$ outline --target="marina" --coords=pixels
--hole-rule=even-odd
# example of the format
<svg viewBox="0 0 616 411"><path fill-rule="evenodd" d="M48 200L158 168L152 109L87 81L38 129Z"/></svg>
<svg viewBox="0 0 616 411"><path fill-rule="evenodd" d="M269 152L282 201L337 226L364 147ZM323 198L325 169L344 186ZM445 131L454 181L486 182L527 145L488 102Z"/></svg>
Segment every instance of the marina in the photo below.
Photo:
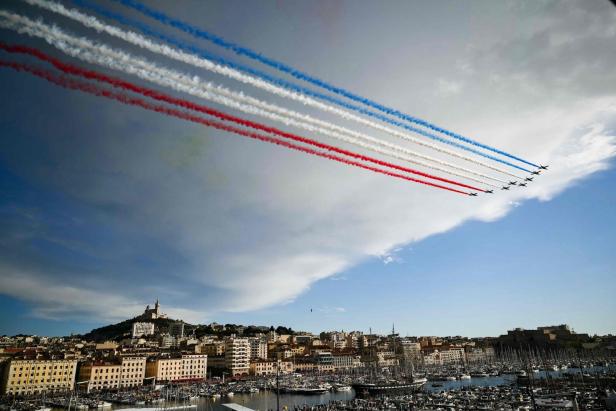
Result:
<svg viewBox="0 0 616 411"><path fill-rule="evenodd" d="M616 399L616 366L605 364L584 368L550 369L513 372L476 372L460 374L453 378L443 378L444 372L430 378L416 377L414 383L382 379L380 383L348 383L353 377L341 375L304 376L294 375L283 379L277 392L275 378L261 378L221 383L197 383L147 387L119 392L93 393L9 402L3 399L2 410L42 411L46 408L54 411L99 409L133 411L193 410L200 411L229 409L224 404L236 404L255 410L275 410L279 405L282 410L452 410L472 409L483 410L493 409L514 410L573 409L606 410Z"/></svg>

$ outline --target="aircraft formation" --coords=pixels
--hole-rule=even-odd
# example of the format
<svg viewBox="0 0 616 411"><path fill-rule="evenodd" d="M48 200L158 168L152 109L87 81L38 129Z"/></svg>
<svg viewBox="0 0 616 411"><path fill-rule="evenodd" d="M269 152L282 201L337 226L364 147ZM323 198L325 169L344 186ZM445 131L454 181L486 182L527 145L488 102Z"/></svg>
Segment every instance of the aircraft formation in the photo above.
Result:
<svg viewBox="0 0 616 411"><path fill-rule="evenodd" d="M484 143L387 106L316 77L272 58L134 0L113 0L114 8L87 0L70 0L71 7L49 0L21 0L28 6L17 12L0 7L0 29L13 31L39 46L0 43L0 67L36 76L61 87L94 95L175 118L368 171L433 188L472 197L526 186L548 168ZM214 83L208 76L224 76L233 86L229 87ZM247 119L242 114L260 118L263 123ZM75 27L88 34L74 34ZM114 39L113 45L105 42L110 36ZM177 69L177 62L188 68ZM50 52L39 47L44 43ZM265 92L269 98L258 97Z"/></svg>

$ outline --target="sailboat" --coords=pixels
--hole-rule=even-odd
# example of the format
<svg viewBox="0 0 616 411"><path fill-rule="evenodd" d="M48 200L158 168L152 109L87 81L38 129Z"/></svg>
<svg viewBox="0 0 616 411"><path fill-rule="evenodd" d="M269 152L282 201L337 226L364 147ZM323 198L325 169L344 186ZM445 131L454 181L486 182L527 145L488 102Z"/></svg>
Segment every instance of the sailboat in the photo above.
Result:
<svg viewBox="0 0 616 411"><path fill-rule="evenodd" d="M352 386L359 395L391 394L415 391L427 383L427 378L414 376L414 368L412 360L410 363L411 366L410 375L407 376L403 375L402 376L390 379L383 379L372 382L360 382L352 384ZM396 352L395 340L396 335L392 326L393 349L394 355ZM394 369L395 370L394 374L397 374L399 366L395 366Z"/></svg>

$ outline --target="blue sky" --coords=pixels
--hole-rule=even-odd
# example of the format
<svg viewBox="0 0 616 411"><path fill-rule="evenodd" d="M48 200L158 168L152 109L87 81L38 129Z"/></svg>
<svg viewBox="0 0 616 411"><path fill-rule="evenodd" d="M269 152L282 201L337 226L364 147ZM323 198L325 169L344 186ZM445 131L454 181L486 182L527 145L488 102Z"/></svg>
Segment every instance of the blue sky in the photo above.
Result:
<svg viewBox="0 0 616 411"><path fill-rule="evenodd" d="M317 283L293 303L245 313L221 315L216 321L246 324L287 324L299 329L318 330L322 328L387 332L394 323L401 334L416 335L496 335L517 326L532 327L548 324L567 323L579 332L607 334L616 331L615 271L616 255L612 252L616 237L616 192L605 189L616 184L616 170L611 169L593 176L550 202L530 201L517 207L507 217L492 223L470 222L445 234L437 235L418 244L404 247L395 253L395 260L387 264L376 258ZM96 321L52 321L34 318L29 312L29 306L14 298L4 296L0 298L3 314L0 326L6 333L31 332L58 334L83 331L102 324Z"/></svg>
<svg viewBox="0 0 616 411"><path fill-rule="evenodd" d="M583 2L469 2L467 7L442 2L424 3L319 2L295 3L193 2L175 11L164 2L152 3L167 12L359 93L551 167L527 188L469 199L356 170L73 91L64 90L40 80L2 69L0 75L0 259L0 333L66 334L134 316L157 297L171 316L194 322L224 322L285 325L304 330L345 329L388 331L394 322L400 333L414 335L497 335L511 328L567 323L583 333L615 333L616 264L613 248L616 225L613 158L616 153L616 12L607 4ZM18 2L8 2L7 8L56 23L65 29L155 59L159 58ZM218 76L160 58L157 62L299 110L303 107L237 84ZM2 41L31 45L80 65L44 42L2 30Z"/></svg>

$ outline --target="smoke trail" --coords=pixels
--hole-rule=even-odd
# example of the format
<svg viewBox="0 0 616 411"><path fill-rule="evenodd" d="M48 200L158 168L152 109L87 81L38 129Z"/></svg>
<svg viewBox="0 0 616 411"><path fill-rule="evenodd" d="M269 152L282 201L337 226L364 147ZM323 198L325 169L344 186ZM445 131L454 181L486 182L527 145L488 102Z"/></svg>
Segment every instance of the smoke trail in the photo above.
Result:
<svg viewBox="0 0 616 411"><path fill-rule="evenodd" d="M45 54L38 50L22 46L9 46L0 42L0 49L13 53L21 53L30 55L50 63L63 72L106 83L115 87L141 94L148 97L184 108L204 113L225 121L230 121L243 126L278 135L282 137L355 158L372 163L428 178L478 191L486 191L479 188L418 171L342 149L290 133L284 132L278 129L227 114L206 106L193 103L189 101L172 97L154 90L139 86L121 79L108 76L96 71L84 69L61 61Z"/></svg>
<svg viewBox="0 0 616 411"><path fill-rule="evenodd" d="M462 169L466 172L503 183L505 181L460 167L413 152L387 142L357 133L317 119L275 106L207 82L200 82L197 77L190 77L172 70L161 68L154 64L103 45L94 43L89 40L68 35L58 28L48 26L41 22L34 22L30 19L0 10L0 16L11 18L9 23L0 22L0 25L35 36L43 38L51 44L68 54L93 64L97 64L132 74L149 81L202 98L210 100L247 113L259 115L286 124L317 132L390 156L492 186L493 185L470 176L457 173L386 151L341 134L295 121L285 116L296 118L350 134L409 156L413 155L443 164L449 167ZM487 164L485 166L520 179L515 175ZM280 116L267 111L267 109L284 114ZM236 100L250 103L240 105ZM253 106L266 107L265 111ZM439 147L436 147L440 151L448 152ZM89 52L83 49L94 51Z"/></svg>
<svg viewBox="0 0 616 411"><path fill-rule="evenodd" d="M375 128L401 138L420 144L417 139L409 135L387 127L375 122L323 103L301 94L289 91L283 88L254 77L242 73L232 68L219 65L209 60L171 48L165 45L153 42L136 33L122 30L116 27L102 23L92 16L86 15L76 10L69 10L60 4L41 0L23 0L30 4L38 6L75 20L86 26L122 39L152 52L198 67L223 75L283 97L289 98L334 114L346 119L358 122L370 127ZM488 154L434 135L423 130L390 120L389 122L432 139L510 166L523 171L530 172L529 170ZM433 145L427 145L433 148L438 147ZM445 151L451 155L451 151ZM457 156L468 159L468 157ZM480 162L485 167L485 163Z"/></svg>
<svg viewBox="0 0 616 411"><path fill-rule="evenodd" d="M102 97L106 97L126 104L136 106L153 111L236 134L314 155L390 176L466 195L470 193L448 187L384 170L340 157L324 152L291 143L277 138L271 137L230 126L216 121L212 121L161 105L152 104L142 99L131 97L127 95L110 91L91 84L56 75L49 71L40 69L25 64L15 63L0 60L0 67L6 67L33 74L62 87L81 91Z"/></svg>
<svg viewBox="0 0 616 411"><path fill-rule="evenodd" d="M468 143L513 159L534 167L539 167L538 165L506 152L471 139L445 129L426 121L403 113L395 109L389 108L374 101L354 94L342 88L333 86L322 80L302 72L250 49L228 41L213 34L166 15L134 0L114 0L134 9L164 24L174 27L195 37L204 39L233 52L241 56L245 56L290 75L296 78L310 83L329 91L378 110L387 114L428 128L464 142Z"/></svg>
<svg viewBox="0 0 616 411"><path fill-rule="evenodd" d="M62 62L33 48L21 46L9 46L0 42L0 49L13 53L24 53L50 63L60 70L70 74L74 74L97 80L106 82L115 86L120 87L134 91L156 99L161 99L164 101L201 111L198 107L204 107L183 100L177 99L170 100L170 97L164 95L153 90L144 88L137 87L128 82L125 82L119 79L106 76L96 72L79 68ZM407 161L413 162L426 167L435 169L450 174L457 175L464 178L469 178L469 176L459 174L424 163L408 159L404 157L376 148L374 151ZM344 139L341 141L352 142L361 147L365 146L349 139ZM469 185L468 188L483 191L483 190ZM478 180L479 183L495 186L488 183ZM189 107L185 104L193 105Z"/></svg>
<svg viewBox="0 0 616 411"><path fill-rule="evenodd" d="M251 74L272 84L309 96L335 104L339 106L377 119L396 126L401 126L400 122L394 122L388 117L382 114L348 102L330 95L321 93L285 80L249 66L234 62L221 56L217 55L196 47L155 30L150 26L139 21L128 18L120 14L113 12L106 8L90 2L86 0L72 0L73 3L77 5L95 12L119 23L136 29L149 36L163 41L189 53L194 54L203 58L232 68L242 72ZM32 0L30 4L35 4Z"/></svg>

